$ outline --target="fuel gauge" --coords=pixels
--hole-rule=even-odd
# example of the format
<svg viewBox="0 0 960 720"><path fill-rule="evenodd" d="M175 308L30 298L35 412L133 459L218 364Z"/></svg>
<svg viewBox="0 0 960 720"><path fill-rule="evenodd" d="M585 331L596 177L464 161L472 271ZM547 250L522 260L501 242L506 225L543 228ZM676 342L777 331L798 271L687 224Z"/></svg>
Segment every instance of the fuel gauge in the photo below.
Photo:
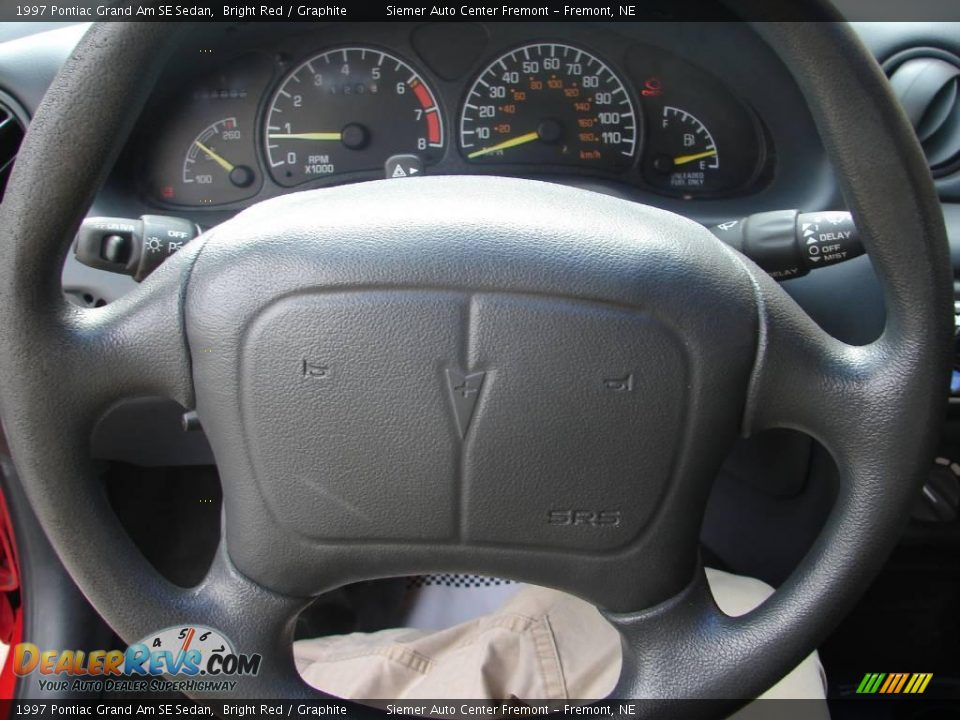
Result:
<svg viewBox="0 0 960 720"><path fill-rule="evenodd" d="M710 189L714 184L713 179L719 176L721 165L720 150L712 134L705 124L691 113L675 106L663 106L656 147L651 149L652 171L648 178L656 184L673 190L701 192Z"/></svg>
<svg viewBox="0 0 960 720"><path fill-rule="evenodd" d="M651 186L665 193L686 198L715 197L745 192L765 177L766 157L760 127L747 109L727 103L728 107L714 99L702 97L688 104L686 97L679 101L668 99L661 105L654 99L648 99L644 107L648 114L648 134L640 167L645 181Z"/></svg>

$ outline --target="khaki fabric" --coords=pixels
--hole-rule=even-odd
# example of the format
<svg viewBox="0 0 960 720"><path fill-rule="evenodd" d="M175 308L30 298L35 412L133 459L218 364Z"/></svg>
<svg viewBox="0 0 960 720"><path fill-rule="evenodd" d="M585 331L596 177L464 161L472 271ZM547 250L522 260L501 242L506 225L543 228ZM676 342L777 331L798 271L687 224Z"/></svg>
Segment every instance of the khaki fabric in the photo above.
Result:
<svg viewBox="0 0 960 720"><path fill-rule="evenodd" d="M546 588L526 586L494 613L445 629L431 632L403 628L298 641L293 645L297 667L306 683L341 698L372 699L600 699L610 694L619 676L621 657L619 635L592 605L570 595ZM706 576L718 605L728 615L741 615L760 605L773 591L760 581L709 569ZM825 698L824 674L815 652L778 684L764 694L764 698Z"/></svg>

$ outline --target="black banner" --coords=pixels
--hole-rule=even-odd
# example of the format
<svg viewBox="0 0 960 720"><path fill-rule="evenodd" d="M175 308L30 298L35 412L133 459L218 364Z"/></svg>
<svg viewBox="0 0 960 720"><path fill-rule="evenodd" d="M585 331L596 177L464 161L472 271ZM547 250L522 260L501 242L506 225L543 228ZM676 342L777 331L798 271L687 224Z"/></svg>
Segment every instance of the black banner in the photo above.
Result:
<svg viewBox="0 0 960 720"><path fill-rule="evenodd" d="M373 718L428 718L432 720L475 720L501 718L647 718L724 717L737 710L736 704L702 701L658 702L655 707L643 700L610 700L589 704L585 701L568 700L560 701L501 702L468 700L399 700L339 701L238 700L209 702L180 699L138 699L132 700L22 701L0 700L0 716L12 719L72 717L131 717L310 718L346 718L350 720ZM916 696L904 697L852 697L839 700L758 700L741 709L732 720L804 720L833 718L957 718L960 706L957 702Z"/></svg>
<svg viewBox="0 0 960 720"><path fill-rule="evenodd" d="M474 720L500 718L604 718L661 717L666 719L709 716L722 717L737 709L729 703L695 701L659 702L654 708L649 701L625 700L591 703L573 700L559 701L503 702L459 700L381 700L357 702L349 701L285 701L241 700L209 702L200 701L140 698L135 700L0 701L0 716L12 719L74 717L130 717L313 718L428 718L432 720ZM734 720L804 720L828 718L881 718L956 717L960 706L955 702L915 696L882 698L872 697L825 701L807 700L759 700L743 708Z"/></svg>
<svg viewBox="0 0 960 720"><path fill-rule="evenodd" d="M578 0L531 0L520 4L496 1L445 4L404 0L375 0L361 3L350 0L314 0L305 2L269 0L244 3L213 0L187 0L179 2L158 2L120 0L116 2L68 1L55 3L5 2L0 5L0 21L234 21L311 22L337 20L366 21L386 20L403 21L444 21L457 20L512 21L547 20L555 21L673 19L730 20L735 18L721 3L710 0L694 0L671 10L669 4L659 1L640 3L609 3ZM783 12L788 12L789 4L783 3Z"/></svg>
<svg viewBox="0 0 960 720"><path fill-rule="evenodd" d="M56 2L0 0L0 22L172 21L230 22L259 21L293 22L397 20L411 21L630 21L675 20L723 21L736 19L759 20L790 20L811 19L804 13L804 5L790 0L767 0L755 3L740 1L728 3L721 0L643 0L639 2L606 2L602 0L528 0L522 3L502 2L498 0L442 3L413 0L376 0L361 2L353 0L257 0L244 3L219 0L184 0L176 2L141 0L64 0ZM950 0L912 0L909 4L896 0L836 0L839 9L849 20L938 21L960 20L960 3Z"/></svg>

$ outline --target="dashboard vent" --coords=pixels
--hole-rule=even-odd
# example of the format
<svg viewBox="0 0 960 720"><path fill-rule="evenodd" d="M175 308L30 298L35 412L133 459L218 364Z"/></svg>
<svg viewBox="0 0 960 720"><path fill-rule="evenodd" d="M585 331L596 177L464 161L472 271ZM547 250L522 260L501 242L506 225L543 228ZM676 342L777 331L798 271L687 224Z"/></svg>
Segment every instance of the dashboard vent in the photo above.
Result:
<svg viewBox="0 0 960 720"><path fill-rule="evenodd" d="M4 93L0 93L0 198L2 198L15 160L25 133L26 122L25 121L26 115L13 99Z"/></svg>
<svg viewBox="0 0 960 720"><path fill-rule="evenodd" d="M935 177L951 174L960 168L960 58L936 48L914 48L892 57L884 66L893 89L916 132L927 158L928 163Z"/></svg>

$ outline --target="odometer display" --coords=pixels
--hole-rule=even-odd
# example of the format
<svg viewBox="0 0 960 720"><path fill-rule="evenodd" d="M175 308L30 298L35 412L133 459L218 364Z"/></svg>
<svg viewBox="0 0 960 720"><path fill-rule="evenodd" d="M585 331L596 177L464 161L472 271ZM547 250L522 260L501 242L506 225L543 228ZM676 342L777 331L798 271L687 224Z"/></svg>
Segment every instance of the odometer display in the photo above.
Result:
<svg viewBox="0 0 960 720"><path fill-rule="evenodd" d="M638 114L626 86L606 64L586 50L563 44L543 43L520 47L499 57L480 74L466 98L460 117L460 144L463 155L471 162L555 165L579 165L611 170L631 165L636 157L638 138Z"/></svg>
<svg viewBox="0 0 960 720"><path fill-rule="evenodd" d="M319 54L302 63L288 74L272 97L265 124L265 149L271 175L281 185L292 186L333 175L359 171L382 170L387 159L395 154L417 154L425 164L436 161L444 146L443 122L434 94L418 73L397 57L374 48L348 47Z"/></svg>

